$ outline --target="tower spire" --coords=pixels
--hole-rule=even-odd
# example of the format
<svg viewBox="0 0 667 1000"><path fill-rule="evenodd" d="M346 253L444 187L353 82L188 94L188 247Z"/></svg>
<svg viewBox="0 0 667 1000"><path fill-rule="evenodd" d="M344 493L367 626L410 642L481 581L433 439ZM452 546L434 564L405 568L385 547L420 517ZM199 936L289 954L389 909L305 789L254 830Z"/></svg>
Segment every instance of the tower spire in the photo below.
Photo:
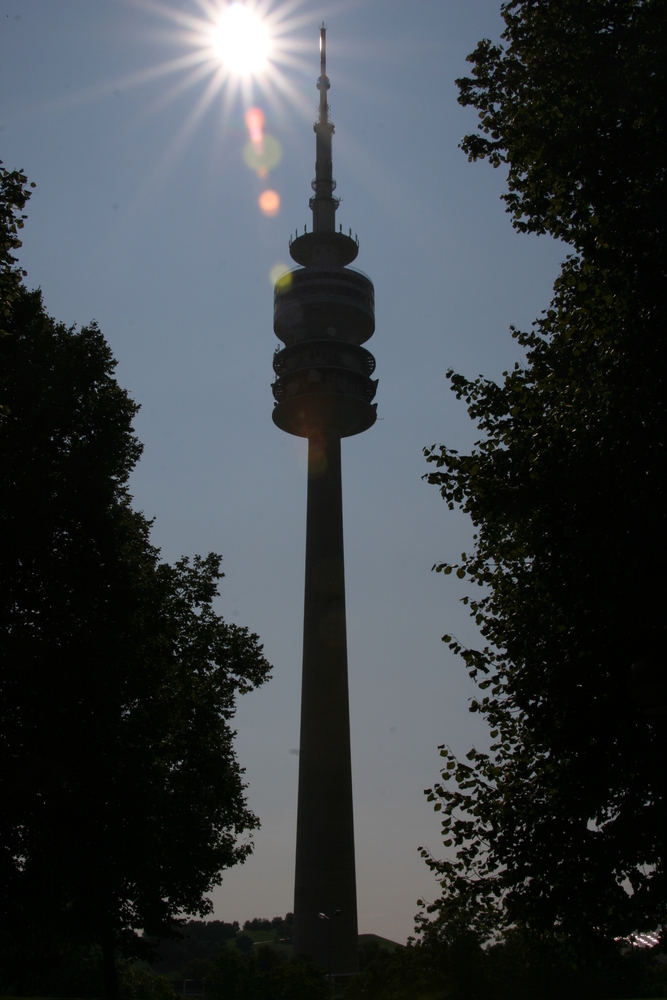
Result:
<svg viewBox="0 0 667 1000"><path fill-rule="evenodd" d="M309 200L313 215L313 233L335 233L335 213L339 202L333 195L336 183L332 176L332 136L335 130L333 123L329 120L329 109L327 95L330 85L326 72L326 28L323 22L320 31L320 74L316 85L320 95L318 118L313 127L316 135L316 167L315 178L312 184L315 195Z"/></svg>
<svg viewBox="0 0 667 1000"><path fill-rule="evenodd" d="M330 83L327 77L326 70L326 27L323 22L320 28L320 76L316 85L320 91L319 122L328 122L328 107L326 94L330 87Z"/></svg>
<svg viewBox="0 0 667 1000"><path fill-rule="evenodd" d="M326 73L326 27L323 22L320 28L320 75L316 84L320 96L317 117L313 127L316 137L316 153L315 176L311 183L314 194L308 202L313 214L312 232L307 232L290 240L290 254L296 262L305 266L319 265L344 267L356 258L358 251L358 240L352 237L351 229L349 236L336 231L335 214L341 200L333 195L337 185L332 175L332 137L336 128L330 118L330 111L327 99L330 82Z"/></svg>

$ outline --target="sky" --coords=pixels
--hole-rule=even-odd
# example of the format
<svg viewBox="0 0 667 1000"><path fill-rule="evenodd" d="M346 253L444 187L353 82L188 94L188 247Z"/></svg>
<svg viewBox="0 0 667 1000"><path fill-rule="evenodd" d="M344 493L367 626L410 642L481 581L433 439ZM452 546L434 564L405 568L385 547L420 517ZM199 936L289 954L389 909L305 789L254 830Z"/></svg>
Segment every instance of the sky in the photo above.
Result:
<svg viewBox="0 0 667 1000"><path fill-rule="evenodd" d="M212 895L215 918L230 920L283 914L292 909L296 812L306 499L306 441L281 433L272 423L272 274L288 263L289 234L312 222L308 202L314 166L320 22L328 24L328 68L339 223L360 237L358 265L376 284L376 334L366 345L376 357L378 421L369 431L342 443L353 774L360 930L403 942L412 933L418 898L437 899L438 887L418 851L421 845L442 857L439 819L422 792L439 776L439 743L460 754L488 744L486 729L467 709L475 688L440 637L447 632L472 645L478 634L463 604L464 582L431 572L432 565L470 550L472 530L463 514L448 511L436 488L425 483L423 447L438 443L466 450L479 435L448 387L446 370L496 379L522 357L508 327L527 329L547 303L565 248L548 238L515 234L501 199L506 174L483 163L469 164L457 144L476 124L476 113L458 106L455 79L466 72L465 58L483 36L498 40L502 27L498 0L266 0L255 7L274 40L267 71L241 79L225 69L233 55L213 49L210 31L226 4L200 0L0 0L0 157L8 169L23 168L35 184L20 252L29 287L41 287L47 311L69 325L97 320L118 361L117 378L141 407L135 426L145 450L130 483L135 505L154 521L152 538L166 560L212 551L222 554L225 573L217 608L227 618L259 634L274 672L270 683L241 699L235 723L238 758L246 771L248 803L262 820L251 859L227 873ZM258 176L245 115L251 106L264 112L261 141L282 156L265 177ZM280 210L267 214L258 205L264 190L277 192Z"/></svg>

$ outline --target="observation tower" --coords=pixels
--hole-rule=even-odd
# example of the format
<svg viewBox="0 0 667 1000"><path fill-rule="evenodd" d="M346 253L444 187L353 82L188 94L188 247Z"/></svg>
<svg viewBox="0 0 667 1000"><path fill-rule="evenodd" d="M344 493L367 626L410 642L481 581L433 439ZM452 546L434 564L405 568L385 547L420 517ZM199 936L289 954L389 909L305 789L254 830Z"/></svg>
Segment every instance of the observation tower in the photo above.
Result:
<svg viewBox="0 0 667 1000"><path fill-rule="evenodd" d="M293 953L314 956L333 976L345 976L358 971L358 939L347 664L341 465L341 439L366 431L376 421L374 358L362 345L374 334L374 287L368 276L347 266L358 256L358 240L336 228L336 182L332 179L332 125L327 97L330 84L326 74L326 27L320 30L319 110L316 124L316 168L311 200L312 229L290 239L290 255L299 266L277 280L274 298L274 332L285 346L274 355L273 422L282 430L308 439L308 477L304 631L293 942Z"/></svg>

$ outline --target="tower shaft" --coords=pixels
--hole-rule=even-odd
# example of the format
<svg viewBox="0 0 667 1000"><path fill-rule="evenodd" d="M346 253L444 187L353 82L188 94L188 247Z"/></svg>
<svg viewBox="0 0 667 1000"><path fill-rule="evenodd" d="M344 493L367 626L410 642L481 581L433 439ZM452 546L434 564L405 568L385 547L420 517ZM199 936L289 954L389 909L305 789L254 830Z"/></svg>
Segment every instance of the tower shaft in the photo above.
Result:
<svg viewBox="0 0 667 1000"><path fill-rule="evenodd" d="M294 954L310 954L334 975L354 972L357 968L357 915L347 665L340 435L325 430L309 438L304 631L293 944Z"/></svg>

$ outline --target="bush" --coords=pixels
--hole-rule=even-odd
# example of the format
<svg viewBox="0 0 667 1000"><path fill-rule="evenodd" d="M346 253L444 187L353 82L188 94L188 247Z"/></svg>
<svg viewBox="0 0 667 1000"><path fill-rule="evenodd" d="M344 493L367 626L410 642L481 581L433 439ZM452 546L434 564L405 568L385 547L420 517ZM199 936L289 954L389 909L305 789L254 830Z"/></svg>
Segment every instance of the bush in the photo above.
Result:
<svg viewBox="0 0 667 1000"><path fill-rule="evenodd" d="M207 1000L326 1000L329 993L324 971L317 963L301 960L284 961L279 952L269 946L263 946L253 955L244 958L236 951L230 949L219 956L206 982Z"/></svg>
<svg viewBox="0 0 667 1000"><path fill-rule="evenodd" d="M170 982L164 976L141 969L128 967L119 975L119 989L122 1000L174 1000L174 991Z"/></svg>

